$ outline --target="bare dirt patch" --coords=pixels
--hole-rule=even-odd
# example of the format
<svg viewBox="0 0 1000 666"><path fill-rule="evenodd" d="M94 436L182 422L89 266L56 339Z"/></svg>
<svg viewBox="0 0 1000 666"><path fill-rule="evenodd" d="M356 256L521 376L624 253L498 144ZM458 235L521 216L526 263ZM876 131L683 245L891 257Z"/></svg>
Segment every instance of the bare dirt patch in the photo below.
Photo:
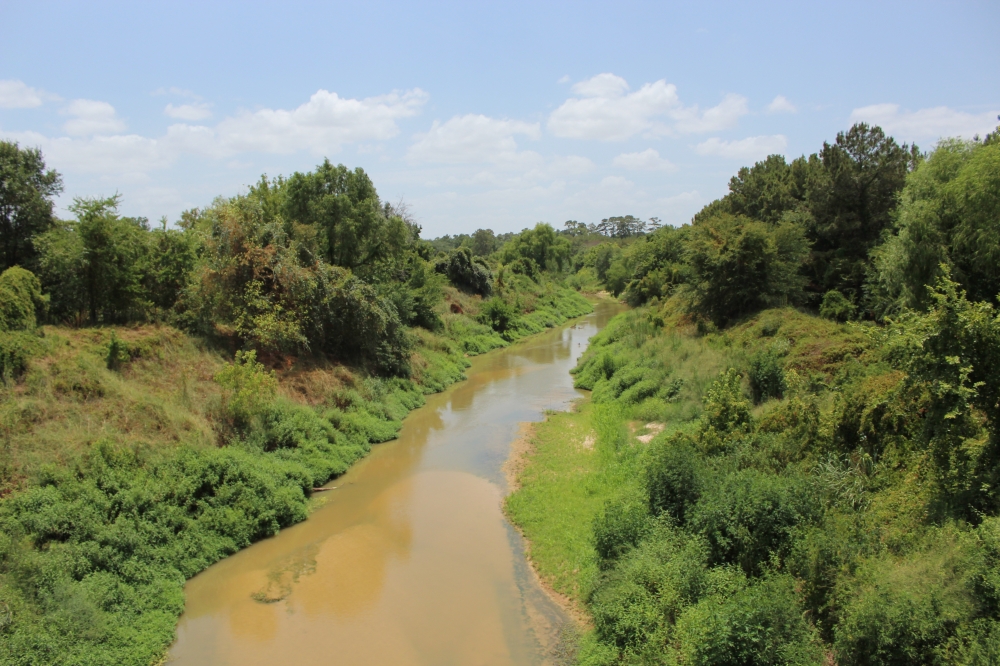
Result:
<svg viewBox="0 0 1000 666"><path fill-rule="evenodd" d="M528 463L528 459L534 451L534 445L532 441L535 434L534 423L524 421L520 426L515 440L511 443L509 456L502 467L506 480L509 493L513 493L520 488L519 478Z"/></svg>
<svg viewBox="0 0 1000 666"><path fill-rule="evenodd" d="M644 444L648 444L656 435L663 431L666 424L654 422L650 422L645 425L646 434L637 436L636 440Z"/></svg>

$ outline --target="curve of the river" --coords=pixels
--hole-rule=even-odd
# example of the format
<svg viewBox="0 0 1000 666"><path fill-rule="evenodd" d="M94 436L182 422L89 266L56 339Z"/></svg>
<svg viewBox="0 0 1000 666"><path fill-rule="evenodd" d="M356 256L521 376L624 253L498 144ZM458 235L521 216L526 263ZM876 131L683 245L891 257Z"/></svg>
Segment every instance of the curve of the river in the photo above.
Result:
<svg viewBox="0 0 1000 666"><path fill-rule="evenodd" d="M187 602L168 661L177 665L337 664L356 665L493 665L546 663L566 617L539 587L525 560L521 538L502 515L501 500L506 488L501 468L521 421L540 421L547 409L563 409L578 396L569 373L592 335L622 308L614 303L600 302L592 314L509 347L474 359L466 380L433 397L407 417L397 440L375 446L370 455L328 486L327 502L305 521L222 561L191 580L186 587Z"/></svg>

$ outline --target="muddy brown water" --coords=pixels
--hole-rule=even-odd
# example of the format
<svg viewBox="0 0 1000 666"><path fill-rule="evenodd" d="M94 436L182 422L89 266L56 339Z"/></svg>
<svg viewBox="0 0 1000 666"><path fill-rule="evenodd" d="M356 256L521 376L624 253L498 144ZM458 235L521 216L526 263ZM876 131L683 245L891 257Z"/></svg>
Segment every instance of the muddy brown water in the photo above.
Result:
<svg viewBox="0 0 1000 666"><path fill-rule="evenodd" d="M309 519L216 564L186 584L186 607L168 663L185 666L278 664L413 665L491 665L552 663L568 619L539 587L526 562L522 540L503 515L500 504L507 487L501 469L521 422L541 420L546 409L563 409L578 396L569 373L590 339L622 307L601 301L592 314L507 348L474 359L466 380L433 397L407 417L397 440L374 446L372 454L327 486L326 501Z"/></svg>

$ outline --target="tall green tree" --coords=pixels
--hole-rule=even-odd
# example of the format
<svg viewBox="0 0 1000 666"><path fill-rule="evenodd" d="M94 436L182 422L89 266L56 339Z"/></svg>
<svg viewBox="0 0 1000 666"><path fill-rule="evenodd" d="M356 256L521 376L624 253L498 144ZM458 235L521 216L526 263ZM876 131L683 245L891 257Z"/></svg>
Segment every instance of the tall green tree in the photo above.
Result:
<svg viewBox="0 0 1000 666"><path fill-rule="evenodd" d="M37 254L32 238L51 229L54 223L52 198L62 191L62 178L55 170L47 169L41 152L36 148L20 148L16 142L0 141L0 271L15 265L34 269Z"/></svg>
<svg viewBox="0 0 1000 666"><path fill-rule="evenodd" d="M375 186L362 168L350 170L343 165L333 166L327 159L313 171L305 174L296 172L283 184L284 198L281 211L286 223L293 222L313 226L316 231L320 255L330 264L351 269L360 274L371 271L375 265L388 259L398 260L414 238L414 228L392 209L381 205Z"/></svg>
<svg viewBox="0 0 1000 666"><path fill-rule="evenodd" d="M909 177L901 195L895 233L874 253L876 272L870 288L883 302L883 308L890 311L903 307L923 309L931 303L928 285L934 285L946 269L974 301L992 301L1000 295L1000 142L975 142L954 139L943 141Z"/></svg>
<svg viewBox="0 0 1000 666"><path fill-rule="evenodd" d="M826 143L818 154L796 165L806 190L808 217L805 221L807 235L813 247L805 268L810 281L809 290L820 296L834 288L855 299L859 299L866 276L869 254L892 224L892 216L907 175L920 159L916 146L900 145L876 126L859 123L846 132L839 132L834 143Z"/></svg>
<svg viewBox="0 0 1000 666"><path fill-rule="evenodd" d="M59 321L120 322L144 318L150 306L145 284L150 262L149 228L146 219L123 217L118 214L119 196L101 199L76 199L69 209L78 217L75 221L63 224L37 237L39 276L46 291L52 295L51 314Z"/></svg>

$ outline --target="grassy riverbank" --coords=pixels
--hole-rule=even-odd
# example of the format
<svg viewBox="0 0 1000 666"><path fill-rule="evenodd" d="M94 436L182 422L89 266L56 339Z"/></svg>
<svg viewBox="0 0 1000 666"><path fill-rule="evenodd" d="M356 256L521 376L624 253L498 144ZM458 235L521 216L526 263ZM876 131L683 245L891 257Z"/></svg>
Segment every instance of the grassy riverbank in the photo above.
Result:
<svg viewBox="0 0 1000 666"><path fill-rule="evenodd" d="M409 378L385 378L320 357L238 354L234 362L230 351L166 325L84 328L44 327L34 336L20 378L0 387L0 632L0 664L150 664L159 660L173 638L176 621L183 609L183 582L217 560L308 516L311 489L342 473L376 443L394 438L407 412L423 403L424 397L463 378L468 355L498 347L592 310L587 299L550 281L525 281L509 288L518 305L504 334L482 323L483 299L448 287L438 308L443 324L438 332L413 327Z"/></svg>
<svg viewBox="0 0 1000 666"><path fill-rule="evenodd" d="M940 335L960 336L944 329L968 316L969 304L953 292L943 294L937 311L886 327L837 323L788 309L766 310L722 332L701 332L669 305L639 308L618 316L593 341L575 371L577 386L594 390L573 412L552 414L535 428L506 511L528 540L531 561L544 581L584 611L587 625L577 657L584 664L655 664L994 663L999 653L995 578L1000 555L997 519L972 511L979 460L989 462L987 414L967 404L950 415L935 414L942 385L911 359ZM944 438L955 437L960 426L964 445L946 455ZM931 424L936 418L952 422L948 431Z"/></svg>

